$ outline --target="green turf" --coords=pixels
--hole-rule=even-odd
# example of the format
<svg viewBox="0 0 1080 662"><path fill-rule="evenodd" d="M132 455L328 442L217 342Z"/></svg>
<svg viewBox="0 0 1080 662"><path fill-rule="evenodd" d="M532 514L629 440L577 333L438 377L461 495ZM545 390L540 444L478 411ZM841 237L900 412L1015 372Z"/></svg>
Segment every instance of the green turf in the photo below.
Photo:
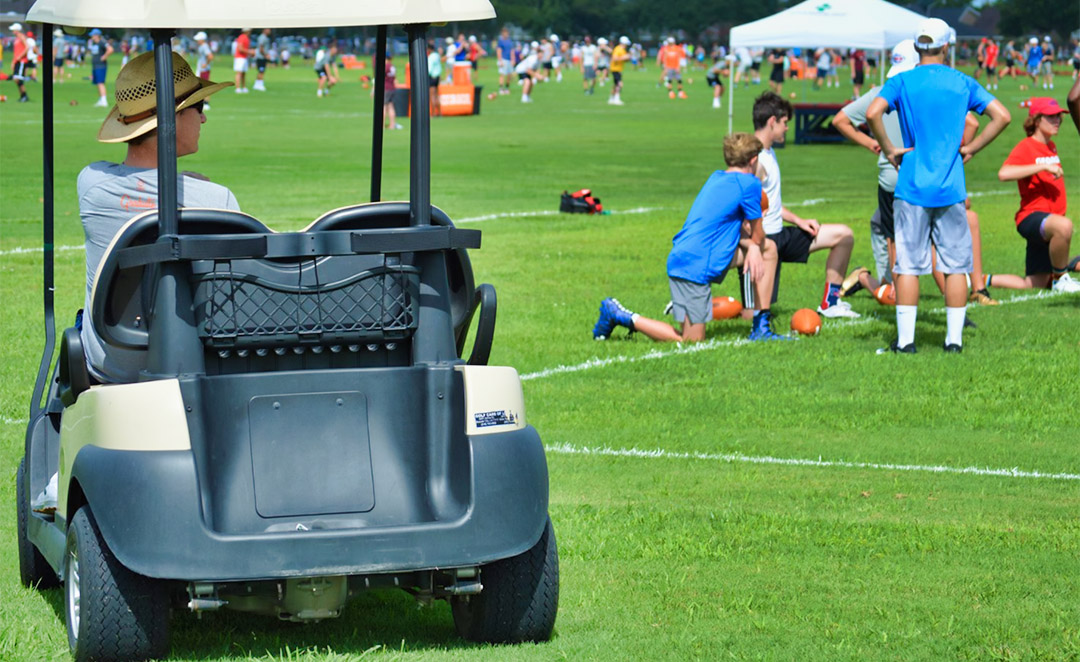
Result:
<svg viewBox="0 0 1080 662"><path fill-rule="evenodd" d="M499 648L466 645L456 637L446 605L421 610L403 593L374 593L355 600L341 619L303 627L233 613L173 616L173 657L186 660L641 659L1076 659L1080 656L1078 480L947 474L889 468L755 464L726 456L1080 473L1076 379L1080 365L1080 300L1056 297L974 309L963 356L945 356L938 348L944 333L943 299L924 281L915 357L874 355L893 335L892 312L862 293L851 300L864 319L855 324L827 323L820 337L767 346L745 345L746 322L713 322L702 351L680 352L639 337L596 343L590 333L601 297L614 295L641 313L657 317L668 297L664 260L699 185L722 164L719 144L727 126L727 109L714 111L700 71L686 101L669 101L650 71L629 73L622 109L604 104L608 87L582 97L578 74L538 87L529 106L514 95L483 100L481 116L434 120L432 201L456 219L556 210L562 190L592 187L612 216L518 216L475 223L484 231L484 249L472 253L477 279L499 288L499 321L492 363L515 366L523 375L529 417L550 449L551 511L561 552L561 609L552 643ZM279 230L297 229L327 210L368 199L371 99L351 71L330 98L318 99L309 65L267 75L269 93L215 95L198 153L180 163L232 188L244 209ZM11 250L40 246L40 90L31 84L33 103L0 105L0 315L4 346L0 383L0 660L66 659L61 594L24 589L18 583L13 492L27 406L42 343L40 255ZM874 156L852 145L790 146L779 152L786 201L799 215L852 225L857 236L854 264L871 264L867 221L876 204ZM122 159L122 150L93 140L101 118L86 71L77 69L57 91L57 246L81 245L74 177L92 159ZM966 168L982 226L985 270L1017 273L1023 269L1023 242L1015 233L1016 184L999 184L995 171L1022 133L1019 80L1003 82L998 95L1015 116L1012 127ZM807 266L785 266L777 321L784 326L793 310L818 304L825 256L816 253ZM58 311L67 320L82 303L83 253L57 253ZM385 199L407 198L408 130L386 133ZM1078 137L1066 121L1058 143L1071 197L1080 196ZM736 129L748 130L750 102L761 87L737 89ZM797 83L786 86L808 101L840 101L851 89L815 91ZM660 450L656 458L580 454L586 448ZM486 93L496 89L490 63L479 74ZM716 292L736 295L737 284L724 283ZM215 77L231 74L223 61ZM1059 100L1069 83L1059 78Z"/></svg>

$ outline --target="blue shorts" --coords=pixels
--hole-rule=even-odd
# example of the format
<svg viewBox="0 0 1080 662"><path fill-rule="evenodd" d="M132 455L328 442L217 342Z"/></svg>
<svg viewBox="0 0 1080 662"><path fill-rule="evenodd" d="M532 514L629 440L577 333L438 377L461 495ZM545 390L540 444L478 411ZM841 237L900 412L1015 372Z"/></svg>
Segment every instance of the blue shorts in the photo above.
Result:
<svg viewBox="0 0 1080 662"><path fill-rule="evenodd" d="M106 81L107 67L96 67L92 69L92 84L104 84Z"/></svg>

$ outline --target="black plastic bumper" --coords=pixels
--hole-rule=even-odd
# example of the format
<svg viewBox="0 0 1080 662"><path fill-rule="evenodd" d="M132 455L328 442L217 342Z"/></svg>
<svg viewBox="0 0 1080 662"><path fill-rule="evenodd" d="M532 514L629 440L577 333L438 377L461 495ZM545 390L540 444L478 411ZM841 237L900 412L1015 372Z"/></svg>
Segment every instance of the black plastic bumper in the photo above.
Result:
<svg viewBox="0 0 1080 662"><path fill-rule="evenodd" d="M529 549L540 537L547 521L548 479L543 447L532 426L520 430L471 438L471 506L457 519L402 524L235 534L223 534L205 525L193 454L187 451L145 452L107 450L90 446L80 450L71 475L79 482L106 541L118 560L131 570L150 577L181 580L239 581L298 576L373 574L475 565L515 555Z"/></svg>

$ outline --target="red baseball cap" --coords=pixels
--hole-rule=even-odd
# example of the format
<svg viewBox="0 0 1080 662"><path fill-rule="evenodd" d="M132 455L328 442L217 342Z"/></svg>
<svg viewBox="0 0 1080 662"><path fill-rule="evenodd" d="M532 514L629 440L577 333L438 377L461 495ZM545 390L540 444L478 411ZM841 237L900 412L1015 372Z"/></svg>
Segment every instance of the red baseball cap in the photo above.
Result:
<svg viewBox="0 0 1080 662"><path fill-rule="evenodd" d="M1060 106L1056 99L1049 97L1036 97L1029 100L1029 116L1042 115L1054 115L1064 113L1068 113L1068 110Z"/></svg>

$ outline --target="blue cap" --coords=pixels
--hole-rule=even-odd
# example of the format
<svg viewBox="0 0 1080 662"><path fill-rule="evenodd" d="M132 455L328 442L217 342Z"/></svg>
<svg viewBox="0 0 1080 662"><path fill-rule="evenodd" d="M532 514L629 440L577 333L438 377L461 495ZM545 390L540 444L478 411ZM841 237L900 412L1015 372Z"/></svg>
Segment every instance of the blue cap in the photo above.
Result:
<svg viewBox="0 0 1080 662"><path fill-rule="evenodd" d="M89 35L91 36L100 35L102 34L101 30L97 28L95 28L90 31Z"/></svg>

